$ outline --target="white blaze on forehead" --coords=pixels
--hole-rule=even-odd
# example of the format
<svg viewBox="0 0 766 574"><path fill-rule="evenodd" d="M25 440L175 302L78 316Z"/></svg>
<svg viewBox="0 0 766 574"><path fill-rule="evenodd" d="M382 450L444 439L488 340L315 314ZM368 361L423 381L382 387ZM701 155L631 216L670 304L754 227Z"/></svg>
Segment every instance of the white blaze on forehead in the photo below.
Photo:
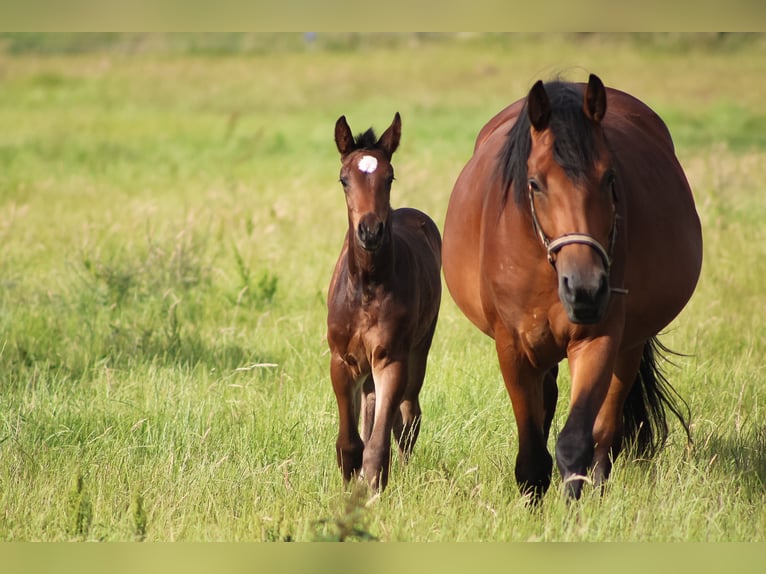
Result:
<svg viewBox="0 0 766 574"><path fill-rule="evenodd" d="M377 168L378 161L375 157L368 155L363 155L358 162L358 167L360 171L367 173L373 173Z"/></svg>

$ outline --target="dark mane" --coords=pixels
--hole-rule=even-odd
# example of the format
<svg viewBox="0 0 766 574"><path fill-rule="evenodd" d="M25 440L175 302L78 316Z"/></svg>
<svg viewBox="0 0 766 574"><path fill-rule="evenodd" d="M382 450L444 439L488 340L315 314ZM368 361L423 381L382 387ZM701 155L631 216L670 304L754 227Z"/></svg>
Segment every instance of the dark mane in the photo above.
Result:
<svg viewBox="0 0 766 574"><path fill-rule="evenodd" d="M597 157L596 142L593 136L593 125L583 112L583 92L581 87L575 84L556 80L545 84L545 88L551 103L551 115L549 125L555 139L553 149L554 160L563 168L569 178L578 182L584 179L590 167ZM512 184L514 189L514 198L517 203L521 202L527 191L527 162L531 149L530 122L525 104L515 124L509 131L506 142L500 152L498 166L502 180L504 194L503 205L506 200Z"/></svg>
<svg viewBox="0 0 766 574"><path fill-rule="evenodd" d="M355 137L355 141L356 149L369 149L371 150L376 148L377 141L377 137L372 127L367 130L367 131L359 134Z"/></svg>

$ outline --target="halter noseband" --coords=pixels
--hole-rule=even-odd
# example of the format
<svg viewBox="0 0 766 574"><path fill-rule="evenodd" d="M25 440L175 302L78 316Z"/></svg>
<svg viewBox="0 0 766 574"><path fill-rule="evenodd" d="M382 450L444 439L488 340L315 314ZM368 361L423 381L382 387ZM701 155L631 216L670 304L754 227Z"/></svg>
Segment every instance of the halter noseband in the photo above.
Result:
<svg viewBox="0 0 766 574"><path fill-rule="evenodd" d="M600 242L590 235L581 233L567 233L557 238L552 240L544 233L537 217L533 197L533 192L530 188L529 194L529 198L532 220L534 229L546 250L549 263L555 268L555 254L562 248L567 245L574 244L584 244L593 248L601 257L605 265L605 272L609 274L616 237L617 214L615 212L610 233L609 246L608 250L604 248ZM611 291L616 293L627 294L627 289L612 287Z"/></svg>

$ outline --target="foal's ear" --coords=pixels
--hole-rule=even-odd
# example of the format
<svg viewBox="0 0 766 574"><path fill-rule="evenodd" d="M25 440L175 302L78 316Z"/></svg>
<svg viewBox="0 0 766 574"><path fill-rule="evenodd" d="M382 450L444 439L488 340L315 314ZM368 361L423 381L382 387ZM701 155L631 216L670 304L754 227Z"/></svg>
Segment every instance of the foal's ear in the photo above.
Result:
<svg viewBox="0 0 766 574"><path fill-rule="evenodd" d="M344 115L342 115L337 121L335 127L335 143L342 157L344 157L349 153L355 149L355 144L353 135Z"/></svg>
<svg viewBox="0 0 766 574"><path fill-rule="evenodd" d="M588 84L585 92L583 108L586 116L595 122L600 122L604 117L606 110L606 90L600 78L594 74L590 74Z"/></svg>
<svg viewBox="0 0 766 574"><path fill-rule="evenodd" d="M399 112L396 112L392 123L381 136L376 145L386 154L389 161L398 147L401 135L401 120Z"/></svg>
<svg viewBox="0 0 766 574"><path fill-rule="evenodd" d="M527 103L528 115L530 122L536 131L540 132L546 129L550 120L551 110L550 101L542 81L538 80L531 89L527 99Z"/></svg>

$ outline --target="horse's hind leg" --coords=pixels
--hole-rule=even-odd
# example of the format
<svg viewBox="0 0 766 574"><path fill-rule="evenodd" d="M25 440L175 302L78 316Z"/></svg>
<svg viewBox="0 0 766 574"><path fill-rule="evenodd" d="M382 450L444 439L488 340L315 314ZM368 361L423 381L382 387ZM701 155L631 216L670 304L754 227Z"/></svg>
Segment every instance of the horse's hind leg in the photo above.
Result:
<svg viewBox="0 0 766 574"><path fill-rule="evenodd" d="M549 435L552 422L555 412L557 406L558 396L557 378L558 372L558 364L553 367L544 375L543 384L544 422L544 435L547 441Z"/></svg>
<svg viewBox="0 0 766 574"><path fill-rule="evenodd" d="M361 438L366 443L368 442L372 432L375 416L375 383L371 374L365 381L361 388L361 403L360 407L361 413Z"/></svg>

